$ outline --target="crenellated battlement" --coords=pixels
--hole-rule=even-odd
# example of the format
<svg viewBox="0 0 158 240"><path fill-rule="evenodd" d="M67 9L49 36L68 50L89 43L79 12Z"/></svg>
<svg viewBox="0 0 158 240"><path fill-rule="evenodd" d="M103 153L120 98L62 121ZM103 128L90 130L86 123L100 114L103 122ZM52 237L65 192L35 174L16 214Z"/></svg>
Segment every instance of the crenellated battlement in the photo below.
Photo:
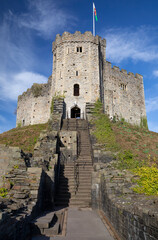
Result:
<svg viewBox="0 0 158 240"><path fill-rule="evenodd" d="M61 35L57 34L53 44L53 63L52 74L49 78L47 84L35 84L18 98L17 119L17 123L21 123L24 125L47 122L50 116L50 109L53 96L59 95L64 96L64 116L70 118L75 116L80 117L85 117L86 102L93 104L99 97L103 103L105 113L109 115L110 118L122 118L131 123L140 125L141 119L146 117L144 96L143 77L137 73L128 72L124 69L120 69L118 66L114 66L109 62L106 61L106 40L99 36L94 36L89 30L82 34L79 30L74 33L65 32Z"/></svg>
<svg viewBox="0 0 158 240"><path fill-rule="evenodd" d="M93 36L91 32L90 31L86 31L86 32L82 34L80 31L77 31L73 34L72 34L68 32L64 32L62 35L58 34L57 33L56 38L54 42L53 43L52 50L54 51L58 45L65 43L72 42L89 42L99 45L99 43L102 47L106 47L106 40L101 38L101 37L97 35L98 36Z"/></svg>
<svg viewBox="0 0 158 240"><path fill-rule="evenodd" d="M143 80L143 76L137 73L135 74L131 72L127 72L127 70L123 69L121 69L117 66L113 66L113 68L111 62L106 61L106 67L107 67L113 71L119 72L124 74L125 75L130 76L134 78L138 79L142 81Z"/></svg>

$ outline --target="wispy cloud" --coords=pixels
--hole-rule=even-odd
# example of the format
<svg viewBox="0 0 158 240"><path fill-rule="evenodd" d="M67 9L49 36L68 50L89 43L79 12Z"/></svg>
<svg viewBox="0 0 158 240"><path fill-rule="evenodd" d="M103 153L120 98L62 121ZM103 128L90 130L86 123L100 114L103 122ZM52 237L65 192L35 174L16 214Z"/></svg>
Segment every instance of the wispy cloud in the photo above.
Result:
<svg viewBox="0 0 158 240"><path fill-rule="evenodd" d="M150 130L158 133L158 123L155 123L151 121L148 122L149 129L152 129Z"/></svg>
<svg viewBox="0 0 158 240"><path fill-rule="evenodd" d="M154 76L157 77L158 77L158 70L154 70L153 73Z"/></svg>
<svg viewBox="0 0 158 240"><path fill-rule="evenodd" d="M151 113L150 112L158 110L158 96L156 97L150 98L146 100L146 109L147 113Z"/></svg>
<svg viewBox="0 0 158 240"><path fill-rule="evenodd" d="M28 12L20 15L18 21L19 19L19 24L23 27L34 30L40 35L46 38L52 38L52 34L58 30L58 32L66 26L70 28L73 24L74 26L75 19L72 15L64 11L61 7L59 8L55 2L56 1L50 0L44 0L46 1L40 0L28 0L28 4L29 10Z"/></svg>
<svg viewBox="0 0 158 240"><path fill-rule="evenodd" d="M149 27L143 26L136 29L130 28L120 28L118 29L114 28L106 30L104 34L104 36L107 40L107 59L115 63L119 63L122 61L130 59L134 61L142 61L147 62L155 60L158 60L158 44L155 43L158 38L158 36L156 29L151 28Z"/></svg>
<svg viewBox="0 0 158 240"><path fill-rule="evenodd" d="M47 78L44 76L36 73L30 72L20 72L22 73L12 74L6 79L4 76L0 77L1 93L0 99L5 100L3 99L17 100L18 95L22 94L22 93L32 86L33 83L43 83L47 82Z"/></svg>
<svg viewBox="0 0 158 240"><path fill-rule="evenodd" d="M0 122L4 122L2 123L6 122L6 118L1 115L0 116Z"/></svg>
<svg viewBox="0 0 158 240"><path fill-rule="evenodd" d="M37 72L37 65L38 67L38 71L42 72L42 68L45 63L43 61L38 55L35 55L35 52L39 51L38 47L34 40L37 34L40 35L41 40L45 45L45 38L51 38L51 40L59 29L64 28L67 24L69 19L72 18L70 14L68 14L63 10L58 7L54 0L27 0L27 11L19 13L15 13L9 10L8 12L4 14L3 19L0 25L0 50L1 54L0 63L0 100L17 100L18 95L20 94L28 88L35 82L42 83L47 81L47 77Z"/></svg>

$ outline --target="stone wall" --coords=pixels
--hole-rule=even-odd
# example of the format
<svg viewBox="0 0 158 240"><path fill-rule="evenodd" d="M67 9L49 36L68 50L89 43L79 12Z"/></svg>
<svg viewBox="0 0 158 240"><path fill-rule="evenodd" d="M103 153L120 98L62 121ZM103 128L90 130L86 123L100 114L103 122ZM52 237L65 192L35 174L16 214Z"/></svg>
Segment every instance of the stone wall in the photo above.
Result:
<svg viewBox="0 0 158 240"><path fill-rule="evenodd" d="M51 79L50 77L47 84L35 84L29 89L21 95L18 97L17 112L17 117L16 126L20 125L23 126L37 124L46 123L48 120L50 116L50 109L52 97L50 95L50 89Z"/></svg>
<svg viewBox="0 0 158 240"><path fill-rule="evenodd" d="M1 145L0 148L0 165L6 164L3 174L3 187L7 188L8 193L6 198L0 198L0 240L17 240L21 239L26 240L30 239L31 230L30 227L30 222L36 217L41 214L41 212L46 210L49 211L54 207L54 197L58 182L59 170L59 161L58 157L59 149L59 140L57 132L52 130L60 128L63 113L63 99L55 102L53 114L56 119L55 123L50 121L49 130L41 133L34 150L34 155L30 158L18 148L8 147Z"/></svg>
<svg viewBox="0 0 158 240"><path fill-rule="evenodd" d="M77 159L77 141L79 136L78 135L77 131L67 131L61 130L59 134L60 140L60 158L61 162L65 163L65 159L68 162L72 162L76 159Z"/></svg>
<svg viewBox="0 0 158 240"><path fill-rule="evenodd" d="M104 111L112 118L120 119L123 118L130 123L139 125L142 119L146 118L144 95L143 77L138 74L129 73L125 70L121 70L115 66L112 68L110 63L106 61L106 40L98 36L93 36L91 32L86 32L83 34L77 30L74 34L64 32L61 37L58 33L52 47L53 53L53 64L52 75L49 79L47 84L35 84L18 98L17 117L17 124L25 125L43 123L47 122L50 117L50 109L52 98L62 96L64 97L65 105L65 112L64 117L71 117L71 109L75 107L80 108L80 117L85 119L86 104L89 103L93 104L100 97L104 105ZM74 86L76 83L79 87L78 93L74 95Z"/></svg>
<svg viewBox="0 0 158 240"><path fill-rule="evenodd" d="M31 167L27 169L25 167L21 167L16 169L13 168L6 176L6 181L12 181L12 189L8 193L7 198L0 198L0 240L17 240L21 239L26 240L30 239L31 231L30 224L32 220L41 214L43 210L46 210L45 206L53 207L53 198L52 193L54 181L52 179L54 169L48 172L43 171L42 168L36 167Z"/></svg>
<svg viewBox="0 0 158 240"><path fill-rule="evenodd" d="M75 32L75 34L64 32L62 36L58 34L56 38L55 42L53 42L53 65L52 84L51 95L60 94L64 94L65 96L66 110L69 117L72 115L70 113L72 108L76 105L81 109L81 117L84 117L85 109L86 102L95 102L98 97L99 99L100 91L100 75L99 60L102 61L105 57L105 50L106 42L104 38L103 40L98 36L94 37L91 32L85 32L83 35L79 32ZM74 84L79 84L79 96L74 96ZM77 48L82 48L82 51L77 51Z"/></svg>
<svg viewBox="0 0 158 240"><path fill-rule="evenodd" d="M4 185L3 184L3 177L7 172L8 171L19 164L19 160L23 161L22 157L22 153L20 149L17 147L11 147L1 144L0 145L0 186Z"/></svg>
<svg viewBox="0 0 158 240"><path fill-rule="evenodd" d="M111 63L105 61L104 66L104 107L105 113L109 115L112 119L115 115L115 117L120 119L123 118L130 123L140 125L141 119L142 118L146 118L145 102L144 95L143 77L142 76L138 74L134 75L134 74L129 72L128 75L126 70L120 70L117 66L112 68Z"/></svg>
<svg viewBox="0 0 158 240"><path fill-rule="evenodd" d="M30 167L27 168L25 161L25 155L20 149L16 148L10 148L5 146L1 147L0 155L2 159L8 163L5 173L3 173L2 183L1 187L7 188L8 193L5 198L0 198L0 240L17 240L21 239L25 240L30 239L31 230L30 227L30 222L36 217L41 214L42 210L49 210L53 208L54 204L55 187L56 187L55 180L56 182L57 174L58 158L56 152L57 148L56 144L57 144L56 132L48 134L44 132L41 136L38 141L38 146L35 147L36 152L34 156L30 159L29 164Z"/></svg>
<svg viewBox="0 0 158 240"><path fill-rule="evenodd" d="M96 164L94 168L95 170L92 176L92 208L101 210L103 214L113 226L117 234L121 240L158 240L158 201L157 197L150 196L150 197L134 193L132 189L134 185L133 181L135 178L135 176L127 171L121 171L113 168L111 163L105 164Z"/></svg>

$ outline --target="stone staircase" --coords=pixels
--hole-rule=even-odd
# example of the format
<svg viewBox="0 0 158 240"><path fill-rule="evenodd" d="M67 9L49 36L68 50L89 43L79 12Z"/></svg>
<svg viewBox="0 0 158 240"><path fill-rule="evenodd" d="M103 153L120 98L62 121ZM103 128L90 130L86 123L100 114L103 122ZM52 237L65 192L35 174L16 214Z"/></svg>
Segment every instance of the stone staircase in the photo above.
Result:
<svg viewBox="0 0 158 240"><path fill-rule="evenodd" d="M91 180L92 166L91 149L88 130L88 124L86 120L76 119L66 119L63 121L63 125L62 130L78 131L80 136L80 153L78 158L75 162L68 162L67 164L61 165L60 172L59 185L55 200L56 206L71 206L86 207L90 207L91 205Z"/></svg>
<svg viewBox="0 0 158 240"><path fill-rule="evenodd" d="M55 236L59 234L61 234L63 228L64 220L65 211L61 210L57 211L49 212L43 212L43 214L31 222L32 237L33 236L38 236L42 235L44 236L51 237Z"/></svg>

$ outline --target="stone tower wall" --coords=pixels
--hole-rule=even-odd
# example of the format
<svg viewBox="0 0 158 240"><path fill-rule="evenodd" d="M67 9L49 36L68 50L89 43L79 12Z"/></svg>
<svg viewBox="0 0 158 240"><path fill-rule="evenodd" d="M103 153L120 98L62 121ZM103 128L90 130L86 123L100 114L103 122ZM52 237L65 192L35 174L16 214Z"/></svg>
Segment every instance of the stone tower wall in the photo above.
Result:
<svg viewBox="0 0 158 240"><path fill-rule="evenodd" d="M31 89L29 89L21 95L18 98L17 113L17 117L16 126L21 125L21 126L37 124L44 123L46 123L50 117L51 95L50 97L49 91L50 93L50 83L48 80L48 84L34 84Z"/></svg>
<svg viewBox="0 0 158 240"><path fill-rule="evenodd" d="M143 77L141 76L142 75L130 73L132 72L127 73L127 71L122 69L122 70L115 66L112 69L111 63L105 61L104 66L104 107L105 113L106 113L111 117L117 116L119 119L123 118L127 121L133 124L140 124L141 118L146 118L145 102L144 95Z"/></svg>
<svg viewBox="0 0 158 240"><path fill-rule="evenodd" d="M64 97L65 107L66 111L63 116L71 117L71 109L76 106L81 110L80 118L85 118L85 113L86 103L92 104L100 97L104 105L104 110L111 118L115 117L120 119L123 118L127 121L133 124L140 124L141 118L146 118L145 104L144 97L143 77L138 74L129 73L125 70L121 70L117 67L112 68L111 63L106 61L106 40L98 36L93 36L91 32L86 32L82 34L76 31L73 35L65 31L62 36L57 35L52 47L53 53L53 68L52 75L49 79L47 84L35 84L18 98L17 117L17 124L25 125L43 123L47 122L50 117L50 107L53 96ZM79 84L79 96L74 96L74 85Z"/></svg>
<svg viewBox="0 0 158 240"><path fill-rule="evenodd" d="M86 102L95 102L100 95L100 78L99 59L105 59L105 52L106 42L104 38L103 40L98 36L94 37L91 32L85 32L83 35L79 32L72 34L64 32L62 36L58 35L57 34L55 42L53 42L53 67L52 82L51 95L65 95L66 110L70 117L70 112L72 107L76 105L81 109L81 113L85 113L85 108ZM74 84L79 84L80 88L80 96L74 96ZM77 52L77 47L82 48L82 52Z"/></svg>

